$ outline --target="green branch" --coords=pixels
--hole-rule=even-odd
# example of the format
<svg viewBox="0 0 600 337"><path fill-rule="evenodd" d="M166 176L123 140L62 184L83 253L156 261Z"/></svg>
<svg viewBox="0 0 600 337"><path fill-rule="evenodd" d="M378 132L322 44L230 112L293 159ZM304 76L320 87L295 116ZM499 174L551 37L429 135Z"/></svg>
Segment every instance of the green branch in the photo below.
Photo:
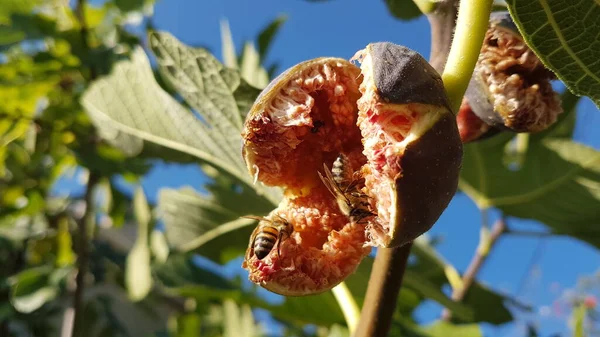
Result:
<svg viewBox="0 0 600 337"><path fill-rule="evenodd" d="M473 73L483 42L488 25L493 0L462 0L460 3L456 28L448 59L442 77L453 112L456 114L460 106L463 97Z"/></svg>

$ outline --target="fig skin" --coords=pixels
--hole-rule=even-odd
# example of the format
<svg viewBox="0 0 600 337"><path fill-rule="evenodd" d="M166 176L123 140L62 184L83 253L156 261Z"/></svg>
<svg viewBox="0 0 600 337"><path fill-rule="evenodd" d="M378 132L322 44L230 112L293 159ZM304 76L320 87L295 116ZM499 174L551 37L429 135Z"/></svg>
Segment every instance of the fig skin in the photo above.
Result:
<svg viewBox="0 0 600 337"><path fill-rule="evenodd" d="M462 161L463 149L453 113L448 113L443 116L426 132L416 141L412 142L406 147L402 159L402 176L395 179L395 189L397 213L393 220L390 234L391 240L386 247L398 247L407 244L432 228L448 205L456 192L458 185L458 179Z"/></svg>
<svg viewBox="0 0 600 337"><path fill-rule="evenodd" d="M380 240L381 246L387 248L403 246L431 229L446 208L456 192L463 153L462 143L454 115L451 110L441 76L420 54L406 47L386 42L369 44L365 50L370 57L372 76L365 74L365 81L372 80L375 90L371 105L383 110L403 107L410 110L417 106L427 106L429 116L420 116L424 121L420 127L413 127L405 140L404 148L395 153L399 160L401 171L394 177L389 177L392 181L392 206L388 231L384 239Z"/></svg>
<svg viewBox="0 0 600 337"><path fill-rule="evenodd" d="M558 96L551 86L549 81L556 78L554 74L548 70L529 48L523 40L513 20L507 11L491 13L490 23L478 62L465 94L474 113L487 124L502 131L519 132L539 132L553 124L562 110ZM506 41L503 49L497 45L498 37L506 39L510 36L511 41ZM491 72L495 82L492 89L488 81L485 71ZM496 52L486 54L485 50L496 48ZM502 72L505 78L501 82L496 82ZM496 46L486 46L489 37L489 42L495 42ZM514 55L518 49L522 54ZM511 64L508 67L501 64Z"/></svg>
<svg viewBox="0 0 600 337"><path fill-rule="evenodd" d="M483 121L476 115L473 112L466 97L463 98L460 108L456 117L461 139L463 143L475 142L489 138L501 132L498 128L492 127Z"/></svg>
<svg viewBox="0 0 600 337"><path fill-rule="evenodd" d="M274 79L257 98L244 123L242 154L249 172L256 182L284 189L284 199L272 213L282 216L292 224L294 231L281 245L281 256L272 250L262 261L253 256L250 243L242 266L249 271L250 280L268 290L286 296L302 296L322 293L334 287L355 271L362 259L368 255L373 247L399 247L412 241L432 227L446 208L457 190L463 151L455 116L451 110L440 75L421 55L403 46L384 42L371 44L357 53L362 64L360 68L346 60L337 58L319 58L297 64ZM361 189L370 199L371 207L379 213L364 223L355 223L340 210L335 198L319 178L318 174L324 165L329 168L340 152L352 158L352 171L363 174L365 182ZM320 122L317 130L313 133L314 122ZM321 82L313 86L313 80Z"/></svg>
<svg viewBox="0 0 600 337"><path fill-rule="evenodd" d="M367 49L373 60L377 60L373 65L373 79L380 98L387 103L401 104L414 103L420 103L446 107L451 110L442 79L435 69L419 54L408 48L387 42L371 43Z"/></svg>

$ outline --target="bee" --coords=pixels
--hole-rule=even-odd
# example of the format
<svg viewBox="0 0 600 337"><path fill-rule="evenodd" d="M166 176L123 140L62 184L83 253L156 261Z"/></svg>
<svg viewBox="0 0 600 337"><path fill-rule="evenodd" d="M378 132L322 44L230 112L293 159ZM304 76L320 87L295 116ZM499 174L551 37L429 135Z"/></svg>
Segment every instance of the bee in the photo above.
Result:
<svg viewBox="0 0 600 337"><path fill-rule="evenodd" d="M283 240L283 237L289 238L293 231L293 226L284 218L276 214L276 219L272 220L264 217L254 216L242 216L245 218L259 220L259 223L253 232L250 239L250 244L252 247L252 251L256 256L260 260L264 259L272 250L277 243L277 253L279 258L280 252L280 245Z"/></svg>
<svg viewBox="0 0 600 337"><path fill-rule="evenodd" d="M358 188L360 182L365 180L363 178L357 179L352 171L348 158L344 154L340 154L333 163L331 172L324 163L325 178L319 171L318 173L322 181L335 198L339 207L343 214L349 217L353 222L358 223L365 218L376 215L370 210L369 197Z"/></svg>

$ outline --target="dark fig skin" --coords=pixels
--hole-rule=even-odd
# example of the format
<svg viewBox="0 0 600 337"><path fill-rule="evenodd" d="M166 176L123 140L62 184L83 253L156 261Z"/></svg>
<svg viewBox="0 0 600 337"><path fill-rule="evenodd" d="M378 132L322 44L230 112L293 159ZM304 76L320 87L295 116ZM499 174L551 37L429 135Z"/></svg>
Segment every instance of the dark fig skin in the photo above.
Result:
<svg viewBox="0 0 600 337"><path fill-rule="evenodd" d="M397 206L397 211L391 235L392 239L388 247L397 247L407 244L432 228L450 202L457 190L460 170L463 156L463 147L453 114L448 113L436 122L433 127L426 132L416 141L409 144L406 148L401 160L402 171L401 176L395 179Z"/></svg>
<svg viewBox="0 0 600 337"><path fill-rule="evenodd" d="M373 60L378 60L373 65L373 70L375 85L378 90L380 97L388 103L398 104L419 103L428 104L447 107L450 111L448 100L442 80L439 74L421 55L406 47L386 42L372 43L367 49Z"/></svg>
<svg viewBox="0 0 600 337"><path fill-rule="evenodd" d="M455 117L451 110L441 76L420 54L408 48L390 43L373 43L366 48L372 59L373 79L379 98L386 103L396 105L413 104L417 103L434 106L438 113L438 119L416 139L409 143L400 156L401 173L393 181L395 200L395 211L391 212L389 240L384 247L389 248L402 246L412 241L432 228L452 199L458 187L459 173L463 156L463 147Z"/></svg>

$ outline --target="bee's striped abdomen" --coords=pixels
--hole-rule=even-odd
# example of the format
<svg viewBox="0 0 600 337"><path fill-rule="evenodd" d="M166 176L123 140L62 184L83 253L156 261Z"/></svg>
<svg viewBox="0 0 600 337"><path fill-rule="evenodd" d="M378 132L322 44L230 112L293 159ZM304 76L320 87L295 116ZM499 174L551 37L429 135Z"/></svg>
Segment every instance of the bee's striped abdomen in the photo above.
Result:
<svg viewBox="0 0 600 337"><path fill-rule="evenodd" d="M333 163L331 172L333 177L334 182L343 189L350 183L352 173L348 158L344 155L340 154Z"/></svg>
<svg viewBox="0 0 600 337"><path fill-rule="evenodd" d="M254 240L254 251L257 258L261 260L267 256L273 248L277 240L279 232L276 227L268 226L264 226L257 234Z"/></svg>

